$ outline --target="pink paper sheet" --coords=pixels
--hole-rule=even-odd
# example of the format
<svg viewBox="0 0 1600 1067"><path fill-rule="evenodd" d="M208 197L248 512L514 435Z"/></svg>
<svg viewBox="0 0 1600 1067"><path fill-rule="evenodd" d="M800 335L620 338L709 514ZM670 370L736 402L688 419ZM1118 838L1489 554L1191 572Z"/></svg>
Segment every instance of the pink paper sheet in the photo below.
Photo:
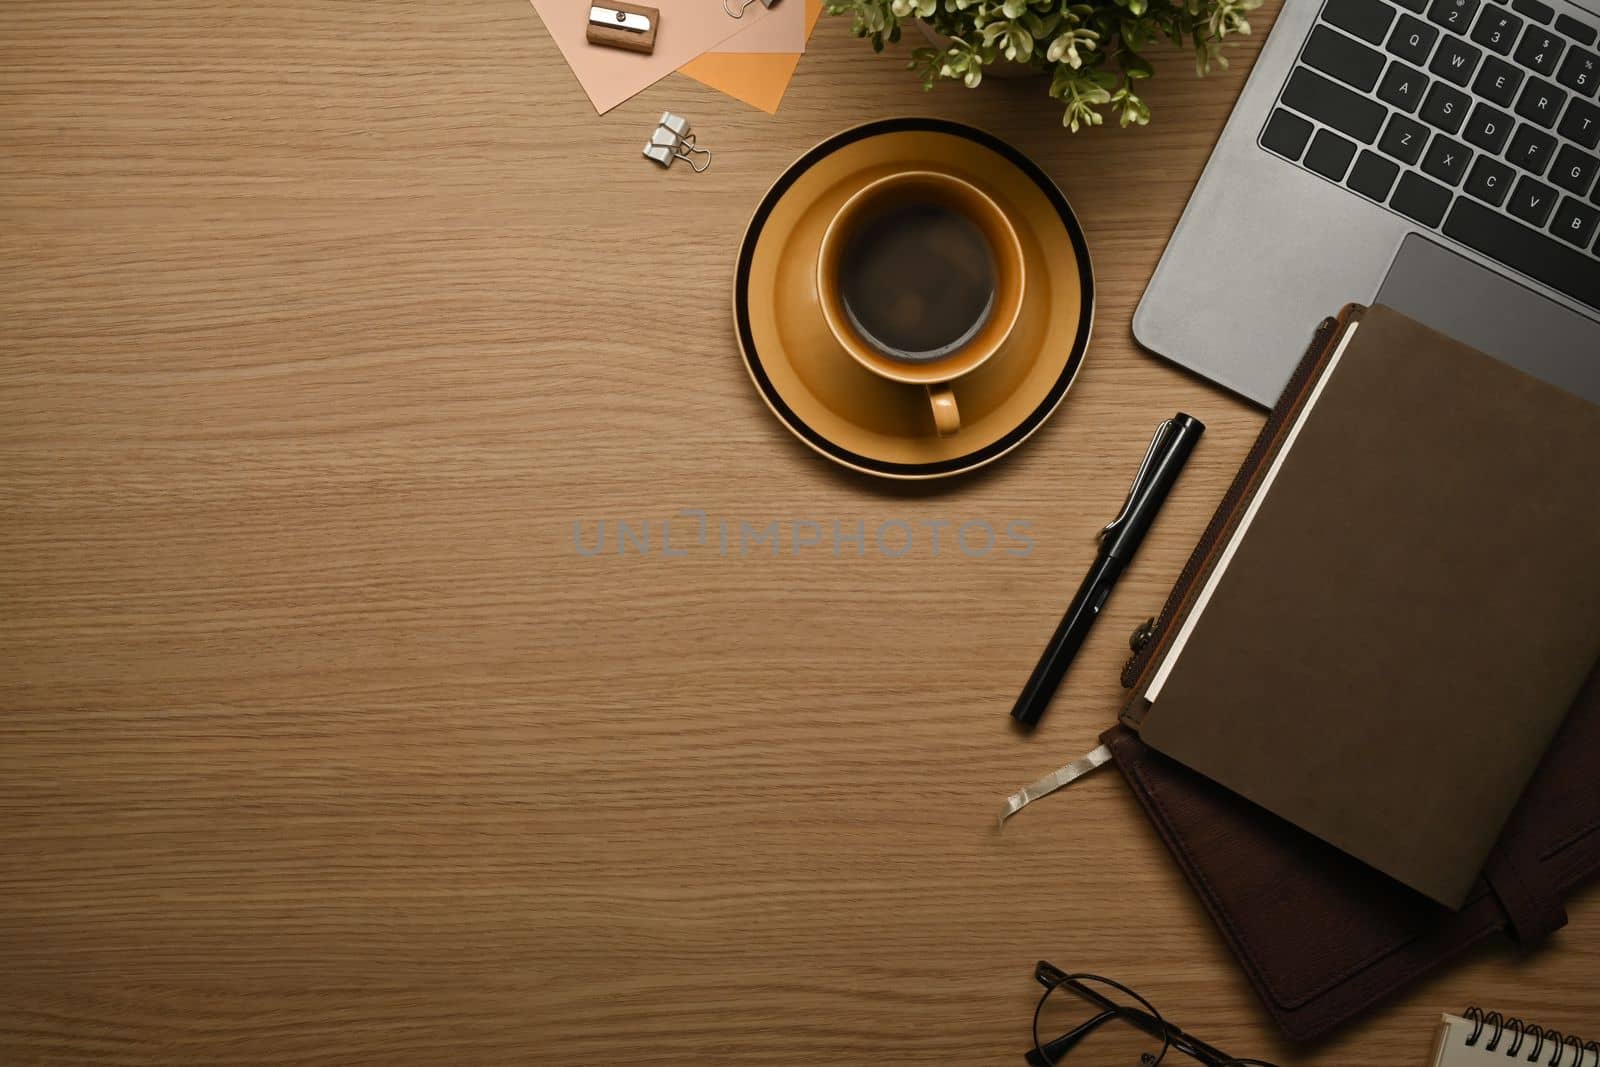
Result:
<svg viewBox="0 0 1600 1067"><path fill-rule="evenodd" d="M650 4L660 10L660 21L654 54L642 55L613 48L590 45L585 39L589 0L530 0L597 112L604 113L701 54L716 48L737 35L739 51L801 51L804 46L804 4L798 0L783 0L770 10L756 0L739 20L729 17L719 0L655 0ZM759 48L748 48L743 42L746 34Z"/></svg>
<svg viewBox="0 0 1600 1067"><path fill-rule="evenodd" d="M713 51L721 53L791 53L804 52L808 35L806 27L807 6L805 0L781 0L759 21L717 45ZM754 0L739 21L744 22L763 6L760 0Z"/></svg>

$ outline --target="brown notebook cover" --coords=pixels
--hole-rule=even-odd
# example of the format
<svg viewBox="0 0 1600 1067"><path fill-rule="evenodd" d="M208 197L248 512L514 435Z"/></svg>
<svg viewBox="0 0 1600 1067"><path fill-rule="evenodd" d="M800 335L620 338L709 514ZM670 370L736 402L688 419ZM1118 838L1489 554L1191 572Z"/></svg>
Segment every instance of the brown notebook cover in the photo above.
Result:
<svg viewBox="0 0 1600 1067"><path fill-rule="evenodd" d="M1451 908L1462 905L1517 799L1600 654L1600 491L1600 408L1379 306L1347 324L1266 456L1258 486L1239 501L1240 514L1124 718L1150 746Z"/></svg>
<svg viewBox="0 0 1600 1067"><path fill-rule="evenodd" d="M1118 767L1244 971L1269 1014L1290 1039L1307 1041L1325 1034L1478 943L1506 934L1529 951L1567 922L1562 900L1600 873L1600 673L1596 672L1549 749L1460 911L1445 908L1145 746L1134 732L1121 725L1102 735Z"/></svg>
<svg viewBox="0 0 1600 1067"><path fill-rule="evenodd" d="M1503 931L1530 948L1565 923L1563 897L1600 872L1600 680L1596 664L1458 911L1442 906L1152 749L1124 725L1102 737L1147 814L1244 969L1272 1017L1291 1038L1306 1040L1319 1036L1479 941ZM1341 325L1361 309L1351 309L1323 326L1180 576L1159 618L1153 636L1125 667L1123 685L1141 691L1209 571L1329 355ZM1284 696L1283 713L1296 714L1296 699Z"/></svg>

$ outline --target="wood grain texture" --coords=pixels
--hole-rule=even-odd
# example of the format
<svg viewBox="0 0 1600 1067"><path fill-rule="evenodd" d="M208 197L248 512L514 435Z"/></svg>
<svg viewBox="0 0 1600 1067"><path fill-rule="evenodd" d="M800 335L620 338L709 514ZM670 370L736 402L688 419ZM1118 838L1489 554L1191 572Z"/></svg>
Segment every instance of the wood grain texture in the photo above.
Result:
<svg viewBox="0 0 1600 1067"><path fill-rule="evenodd" d="M1280 1044L1217 936L1115 774L1098 775L994 832L996 806L1014 786L1085 750L1114 714L1125 636L1162 598L1262 418L1259 412L1135 350L1128 319L1271 17L1228 74L1196 82L1184 54L1163 55L1151 129L1068 135L1034 81L922 93L911 76L825 19L780 115L772 119L676 76L598 120L524 0L33 2L0 4L0 1057L0 1064L1013 1064L1024 1047L1035 958L1121 977L1211 1042L1287 1064L1419 1065L1437 1012L1481 1001L1563 1028L1595 1026L1600 904L1593 888L1571 904L1572 922L1535 961L1479 952L1315 1051ZM1023 449L975 478L925 490L888 487L833 469L792 440L760 404L737 358L726 313L735 243L760 195L791 159L844 124L910 112L976 121L1038 158L1079 210L1097 262L1100 304L1093 350L1061 413ZM1191 468L1036 737L1013 736L1004 717L1159 419L1182 407L1211 427ZM904 558L794 551L583 556L599 521L659 524L683 508L736 523L1029 522L1029 555L932 553L926 525ZM659 171L638 156L652 122L664 107L689 115L716 162L706 175Z"/></svg>

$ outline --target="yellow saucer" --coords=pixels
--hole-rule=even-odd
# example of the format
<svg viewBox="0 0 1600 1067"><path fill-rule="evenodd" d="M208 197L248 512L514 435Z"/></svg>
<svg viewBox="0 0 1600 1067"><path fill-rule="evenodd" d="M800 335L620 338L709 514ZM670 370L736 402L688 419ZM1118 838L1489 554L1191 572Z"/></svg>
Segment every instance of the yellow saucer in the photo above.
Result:
<svg viewBox="0 0 1600 1067"><path fill-rule="evenodd" d="M753 381L773 413L807 445L843 466L891 478L926 479L961 473L993 461L1025 440L1055 411L1079 369L1089 339L1093 306L1092 270L1083 234L1067 201L1047 175L1015 149L981 130L942 120L913 118L874 122L840 133L808 152L780 177L759 205L741 244L734 284L734 316L742 356ZM1027 286L1018 322L1001 351L981 367L953 383L963 421L959 433L941 439L935 430L924 390L875 376L850 357L829 332L817 297L815 266L823 231L841 204L865 184L893 172L918 169L940 170L965 178L991 196L1012 219L1025 249Z"/></svg>

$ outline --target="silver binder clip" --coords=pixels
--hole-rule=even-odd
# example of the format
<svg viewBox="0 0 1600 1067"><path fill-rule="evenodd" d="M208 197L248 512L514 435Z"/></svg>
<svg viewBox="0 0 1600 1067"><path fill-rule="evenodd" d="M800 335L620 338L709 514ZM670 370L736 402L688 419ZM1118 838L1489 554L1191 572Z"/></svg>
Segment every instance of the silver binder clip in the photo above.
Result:
<svg viewBox="0 0 1600 1067"><path fill-rule="evenodd" d="M746 8L757 0L723 0L724 9L732 18L742 18ZM763 6L771 9L779 0L760 0Z"/></svg>
<svg viewBox="0 0 1600 1067"><path fill-rule="evenodd" d="M711 164L712 154L709 150L699 147L687 119L671 112L664 112L643 151L643 155L664 168L670 168L674 160L684 160L697 173L703 173Z"/></svg>
<svg viewBox="0 0 1600 1067"><path fill-rule="evenodd" d="M658 121L658 126L667 130L682 140L687 140L692 143L694 139L689 122L686 118L666 110Z"/></svg>

